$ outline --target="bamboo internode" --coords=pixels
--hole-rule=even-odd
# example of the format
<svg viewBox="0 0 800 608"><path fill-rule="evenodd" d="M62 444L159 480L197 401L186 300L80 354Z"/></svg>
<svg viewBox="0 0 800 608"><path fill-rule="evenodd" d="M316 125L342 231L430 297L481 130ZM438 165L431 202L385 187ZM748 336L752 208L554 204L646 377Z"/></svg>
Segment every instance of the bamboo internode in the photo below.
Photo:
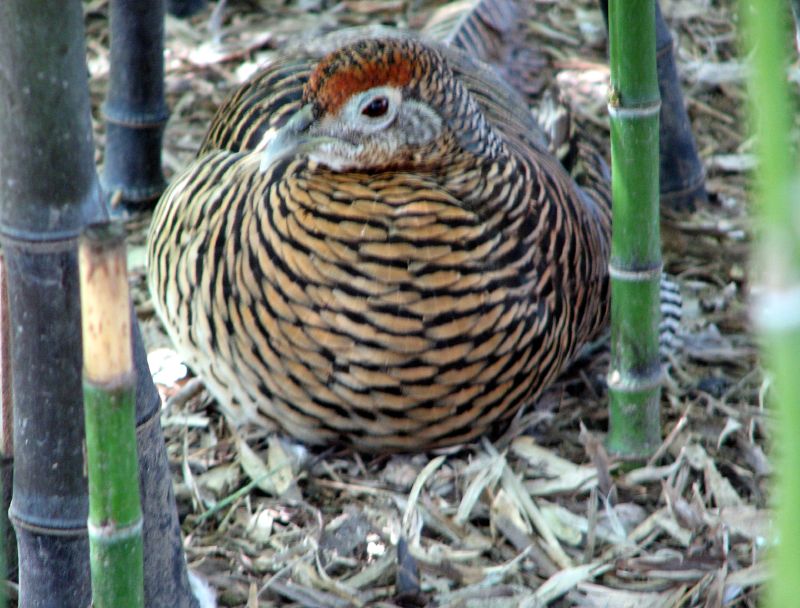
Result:
<svg viewBox="0 0 800 608"><path fill-rule="evenodd" d="M787 28L788 12L783 2L746 2L744 9L753 63L750 71L749 94L758 161L755 201L760 223L752 273L761 283L759 296L754 301L753 317L760 334L766 368L773 381L768 401L776 410L775 441L776 473L773 495L778 542L774 550L772 565L772 581L765 604L771 608L796 605L800 590L800 519L796 510L800 501L800 444L797 440L797 430L800 426L800 376L798 372L800 357L800 225L797 220L797 156L791 139L796 109L790 101L790 85L786 74L789 39Z"/></svg>
<svg viewBox="0 0 800 608"><path fill-rule="evenodd" d="M80 265L84 362L84 372L87 379L99 384L115 384L132 372L133 366L130 333L131 332L124 241L124 227L116 224L96 224L85 230L80 253Z"/></svg>

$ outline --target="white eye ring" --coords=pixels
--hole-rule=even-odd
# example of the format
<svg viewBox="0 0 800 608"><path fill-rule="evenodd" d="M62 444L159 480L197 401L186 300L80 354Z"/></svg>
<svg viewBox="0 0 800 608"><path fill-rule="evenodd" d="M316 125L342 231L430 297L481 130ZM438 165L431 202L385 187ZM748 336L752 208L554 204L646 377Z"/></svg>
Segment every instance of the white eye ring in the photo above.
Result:
<svg viewBox="0 0 800 608"><path fill-rule="evenodd" d="M402 101L402 94L397 88L386 86L373 88L356 95L345 107L342 116L348 125L365 134L376 133L386 128L395 120Z"/></svg>

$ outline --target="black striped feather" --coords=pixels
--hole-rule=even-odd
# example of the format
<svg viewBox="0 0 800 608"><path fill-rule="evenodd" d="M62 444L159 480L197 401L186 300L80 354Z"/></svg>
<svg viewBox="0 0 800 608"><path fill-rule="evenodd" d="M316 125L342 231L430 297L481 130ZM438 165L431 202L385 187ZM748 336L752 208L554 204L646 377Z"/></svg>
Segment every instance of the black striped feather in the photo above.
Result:
<svg viewBox="0 0 800 608"><path fill-rule="evenodd" d="M536 397L607 321L610 202L601 158L587 148L583 191L547 150L548 142L520 99L506 87L492 89L498 78L460 52L442 53L453 74L432 74L420 94L464 106L458 128L469 129L482 122L500 143L499 153L461 152L436 171L333 172L301 155L283 159L261 173L258 146L266 130L280 126L299 105L303 86L316 61L307 57L278 61L238 89L219 111L198 158L172 182L154 214L148 252L149 280L156 308L178 350L223 406L235 402L251 414L264 414L293 436L310 443L344 442L365 450L417 450L463 442L481 435ZM452 75L467 89L462 98L447 89Z"/></svg>

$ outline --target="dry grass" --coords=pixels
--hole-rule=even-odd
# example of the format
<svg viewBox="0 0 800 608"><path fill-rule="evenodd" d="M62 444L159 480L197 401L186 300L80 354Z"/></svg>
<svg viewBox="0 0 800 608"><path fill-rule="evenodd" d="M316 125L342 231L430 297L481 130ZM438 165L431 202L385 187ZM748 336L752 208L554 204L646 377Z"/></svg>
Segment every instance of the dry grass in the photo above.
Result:
<svg viewBox="0 0 800 608"><path fill-rule="evenodd" d="M764 447L769 415L762 407L768 386L759 370L746 312L747 256L750 241L746 186L752 162L742 131L744 98L742 61L738 56L735 5L732 1L680 0L662 3L677 43L677 54L700 151L708 171L709 204L695 213L665 218L664 240L667 269L679 278L686 306L685 347L671 358L663 400L664 443L647 465L625 471L607 456L601 444L607 421L604 379L608 356L601 350L579 362L499 440L481 442L442 454L364 457L349 450L306 451L253 428L232 432L203 390L167 357L159 384L167 402L163 415L190 565L215 585L222 606L576 606L587 607L754 606L765 576L764 549L770 538L766 491L771 466ZM192 159L213 112L227 91L297 36L370 22L416 26L433 3L423 0L254 0L250 3L232 2L221 12L217 3L190 21L167 20L167 90L172 116L166 132L164 160L169 175ZM530 32L564 78L605 81L604 32L600 13L589 0L567 3L534 1ZM143 247L148 217L130 223L130 260L141 322L150 349L167 346L144 288ZM95 117L108 79L106 0L86 4ZM606 123L603 100L595 95L580 105L580 112L602 133ZM97 139L102 149L102 125L97 121Z"/></svg>

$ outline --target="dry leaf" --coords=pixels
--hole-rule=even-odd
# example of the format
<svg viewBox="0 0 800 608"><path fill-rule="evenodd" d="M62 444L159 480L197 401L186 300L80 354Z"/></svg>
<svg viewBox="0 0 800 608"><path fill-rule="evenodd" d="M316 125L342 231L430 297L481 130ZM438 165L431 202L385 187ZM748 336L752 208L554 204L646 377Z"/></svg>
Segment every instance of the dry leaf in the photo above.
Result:
<svg viewBox="0 0 800 608"><path fill-rule="evenodd" d="M497 482L501 475L506 463L504 456L499 455L491 457L488 466L481 466L473 479L467 487L453 520L456 525L462 526L467 522L474 507L480 498L482 492L489 486L494 486Z"/></svg>
<svg viewBox="0 0 800 608"><path fill-rule="evenodd" d="M673 608L678 605L687 588L683 585L660 592L645 592L616 589L593 583L580 583L577 588L584 594L576 604L577 608Z"/></svg>
<svg viewBox="0 0 800 608"><path fill-rule="evenodd" d="M274 436L270 436L267 458L267 462L257 454L250 447L236 432L232 431L236 441L241 466L251 481L255 482L258 488L269 495L281 496L290 489L294 481L294 476L292 470L292 461L287 455L278 439Z"/></svg>
<svg viewBox="0 0 800 608"><path fill-rule="evenodd" d="M575 587L579 584L592 578L601 566L597 563L592 563L561 570L543 583L528 601L522 603L521 607L531 608L542 606L546 606L552 601L560 597Z"/></svg>
<svg viewBox="0 0 800 608"><path fill-rule="evenodd" d="M159 348L148 353L147 357L149 369L155 383L170 387L174 385L188 374L188 369L176 351L170 348Z"/></svg>
<svg viewBox="0 0 800 608"><path fill-rule="evenodd" d="M224 464L210 469L196 478L197 485L210 492L218 499L230 493L239 484L239 468L234 464Z"/></svg>
<svg viewBox="0 0 800 608"><path fill-rule="evenodd" d="M509 522L522 531L527 534L531 534L533 531L528 522L522 515L519 505L511 499L504 489L500 489L491 504L490 513L492 520L502 519Z"/></svg>
<svg viewBox="0 0 800 608"><path fill-rule="evenodd" d="M773 513L764 509L759 509L751 505L742 505L721 508L715 516L707 515L710 523L718 521L726 526L733 533L739 534L755 542L757 547L772 539L774 530L773 523Z"/></svg>
<svg viewBox="0 0 800 608"><path fill-rule="evenodd" d="M267 509L261 509L252 516L247 530L248 536L253 541L262 545L266 544L272 536L274 519L273 513Z"/></svg>
<svg viewBox="0 0 800 608"><path fill-rule="evenodd" d="M561 493L586 492L597 484L597 469L593 466L580 466L558 456L553 452L537 445L531 437L524 436L516 439L512 442L511 451L527 461L531 466L529 470L525 471L526 476L536 478L526 480L524 486L532 496L543 496Z"/></svg>

